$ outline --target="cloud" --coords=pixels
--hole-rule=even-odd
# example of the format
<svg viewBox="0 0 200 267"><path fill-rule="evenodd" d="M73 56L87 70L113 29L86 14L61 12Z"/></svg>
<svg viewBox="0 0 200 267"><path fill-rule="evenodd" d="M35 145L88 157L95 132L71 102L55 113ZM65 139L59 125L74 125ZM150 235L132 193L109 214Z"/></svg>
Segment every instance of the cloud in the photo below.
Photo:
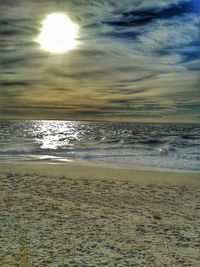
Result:
<svg viewBox="0 0 200 267"><path fill-rule="evenodd" d="M139 44L143 50L148 51L153 51L176 48L178 49L181 45L186 45L199 39L199 32L200 18L196 16L190 19L186 17L180 19L174 19L167 21L159 21L152 25L147 27L145 34L141 35L138 40Z"/></svg>
<svg viewBox="0 0 200 267"><path fill-rule="evenodd" d="M141 8L135 9L134 10L123 13L122 14L119 18L115 20L111 19L103 22L113 26L125 27L142 26L152 22L155 20L164 20L171 19L178 16L183 16L187 14L194 14L200 11L200 8L196 1L190 1L184 2L183 0L181 4L180 0L179 2L173 3L169 3L168 6L164 6L162 7L159 5L142 6Z"/></svg>
<svg viewBox="0 0 200 267"><path fill-rule="evenodd" d="M70 1L38 0L29 1L21 0L14 1L2 0L0 4L0 14L1 36L0 40L1 66L1 85L0 90L2 111L1 116L8 116L13 117L17 109L16 116L29 117L39 117L41 109L44 116L57 118L72 117L115 119L122 117L129 119L139 118L146 119L167 118L171 120L181 118L182 109L189 120L198 117L196 113L199 102L199 62L200 50L199 46L200 4L193 0L151 0L107 0L74 0ZM50 12L66 12L75 23L79 24L79 46L68 54L54 55L42 50L39 45L34 41L40 31L42 21ZM188 101L189 105L180 105Z"/></svg>
<svg viewBox="0 0 200 267"><path fill-rule="evenodd" d="M20 86L26 86L30 84L28 81L1 81L0 84L2 87L10 87L15 86L13 87Z"/></svg>

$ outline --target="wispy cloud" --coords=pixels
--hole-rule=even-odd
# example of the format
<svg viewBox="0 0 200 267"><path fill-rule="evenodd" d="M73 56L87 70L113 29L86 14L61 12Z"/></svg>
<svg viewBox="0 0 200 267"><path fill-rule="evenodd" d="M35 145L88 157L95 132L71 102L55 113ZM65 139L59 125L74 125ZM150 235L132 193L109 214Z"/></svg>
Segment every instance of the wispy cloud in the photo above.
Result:
<svg viewBox="0 0 200 267"><path fill-rule="evenodd" d="M14 2L9 0L2 0L0 4L0 50L1 56L0 69L1 73L0 94L1 117L6 118L21 117L25 118L34 117L60 118L122 119L163 120L177 120L181 119L199 121L198 115L200 103L199 80L200 45L199 41L200 13L200 2L193 0L149 0L106 0L41 1L35 0L31 1L19 0ZM53 12L63 12L68 14L73 21L79 25L79 44L76 49L62 55L52 54L42 50L35 40L40 31L41 23L45 16Z"/></svg>

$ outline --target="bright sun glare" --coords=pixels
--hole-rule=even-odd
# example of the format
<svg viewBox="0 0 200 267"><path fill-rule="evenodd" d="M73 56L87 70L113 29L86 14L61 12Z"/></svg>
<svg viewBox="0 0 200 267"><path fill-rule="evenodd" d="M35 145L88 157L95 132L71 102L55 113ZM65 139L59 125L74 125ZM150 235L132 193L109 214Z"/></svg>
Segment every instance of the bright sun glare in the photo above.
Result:
<svg viewBox="0 0 200 267"><path fill-rule="evenodd" d="M76 40L78 33L78 26L70 20L70 19L67 15L60 13L54 13L47 16L42 23L42 27L40 35L38 36L36 40L41 46L44 50L54 53L63 53L75 48L76 44L77 44Z"/></svg>

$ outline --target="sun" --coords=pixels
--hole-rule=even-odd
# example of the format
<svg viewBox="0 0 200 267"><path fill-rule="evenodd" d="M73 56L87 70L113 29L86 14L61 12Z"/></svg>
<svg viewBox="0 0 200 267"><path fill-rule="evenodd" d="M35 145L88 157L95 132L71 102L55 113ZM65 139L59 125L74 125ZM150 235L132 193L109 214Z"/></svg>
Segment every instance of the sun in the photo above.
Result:
<svg viewBox="0 0 200 267"><path fill-rule="evenodd" d="M54 53L64 53L70 50L75 48L77 44L76 40L78 36L78 25L71 21L71 20L68 16L62 13L52 13L46 17L42 23L42 27L41 32L38 37L37 36L36 42L38 42L44 50Z"/></svg>

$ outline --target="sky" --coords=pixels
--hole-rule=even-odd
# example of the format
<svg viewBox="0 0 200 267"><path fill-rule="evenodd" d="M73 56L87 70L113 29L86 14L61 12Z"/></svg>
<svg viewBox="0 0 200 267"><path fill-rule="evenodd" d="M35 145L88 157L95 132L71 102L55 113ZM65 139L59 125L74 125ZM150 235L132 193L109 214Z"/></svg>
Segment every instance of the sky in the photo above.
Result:
<svg viewBox="0 0 200 267"><path fill-rule="evenodd" d="M75 0L0 0L0 119L51 119L84 120L143 121L154 122L200 122L200 0ZM41 32L42 22L48 15L58 12L65 14L78 26L78 34L76 38L77 45L71 50L61 54L53 53L44 50L36 40Z"/></svg>

